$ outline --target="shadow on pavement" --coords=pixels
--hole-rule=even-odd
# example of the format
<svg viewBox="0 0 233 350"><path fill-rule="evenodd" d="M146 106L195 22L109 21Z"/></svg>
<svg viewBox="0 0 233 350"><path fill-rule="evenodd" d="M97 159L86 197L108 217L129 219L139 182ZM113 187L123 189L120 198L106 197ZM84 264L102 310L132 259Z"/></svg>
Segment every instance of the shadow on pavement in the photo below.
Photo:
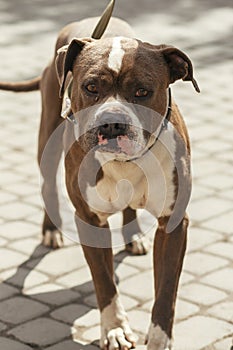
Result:
<svg viewBox="0 0 233 350"><path fill-rule="evenodd" d="M34 349L42 349L46 348L50 345L55 343L54 348L51 345L51 350L60 349L60 346L65 344L62 342L66 340L69 350L76 350L80 349L85 350L94 350L98 344L98 340L86 345L84 345L76 341L72 342L72 323L87 313L95 307L86 305L83 301L84 294L83 290L85 290L85 297L94 293L94 288L91 280L85 283L76 286L72 288L65 288L60 290L30 295L24 293L23 290L25 281L28 275L32 272L45 256L51 252L51 250L39 244L35 249L29 258L20 265L19 265L15 274L0 284L0 293L7 286L18 288L18 293L13 295L12 298L23 298L22 309L27 301L38 301L46 307L46 311L38 316L32 316L30 320L28 316L24 321L19 324L10 325L11 330L7 329L0 334L8 338L13 336L13 339L18 339ZM57 320L51 317L51 313L56 309L77 303L77 307L73 313L69 317L69 323L65 323L58 319L59 323L59 329L55 329L54 325ZM52 323L46 323L47 328L45 333L49 334L48 339L43 339L45 330L35 326L35 321L38 320L38 324L49 319ZM128 254L123 251L115 255L115 270ZM53 334L58 330L59 332L58 339L53 342L48 341ZM21 327L19 337L13 332L12 334L12 328L15 330L17 326ZM74 290L77 294L77 298L70 301L70 294ZM29 333L30 335L30 342L23 339L24 337L23 331L25 331L26 338ZM52 301L62 300L58 306ZM3 309L4 318L7 318L7 310L5 314ZM18 307L17 312L25 312ZM11 298L7 300L11 303ZM77 281L78 279L78 270L77 272ZM74 327L78 330L77 326ZM118 281L117 275L116 280Z"/></svg>

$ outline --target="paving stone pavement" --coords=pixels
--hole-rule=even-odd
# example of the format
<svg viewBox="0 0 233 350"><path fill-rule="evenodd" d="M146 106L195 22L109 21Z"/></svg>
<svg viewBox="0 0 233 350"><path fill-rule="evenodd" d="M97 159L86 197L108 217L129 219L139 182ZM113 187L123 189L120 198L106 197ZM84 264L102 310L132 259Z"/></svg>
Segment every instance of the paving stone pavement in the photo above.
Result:
<svg viewBox="0 0 233 350"><path fill-rule="evenodd" d="M181 0L157 2L148 0L144 3L119 0L115 13L130 21L134 28L137 36L154 43L167 42L182 49L192 58L195 68L195 75L201 87L201 94L196 94L189 83L180 82L175 84L172 90L188 125L192 142L193 174L194 182L192 198L188 210L191 221L187 252L179 288L174 331L174 350L230 350L233 332L233 234L232 222L233 212L233 185L232 94L231 90L233 69L232 58L232 41L233 9L230 1L207 1ZM51 252L40 245L40 226L42 219L42 203L40 193L40 180L36 160L37 132L39 124L40 104L40 93L16 94L0 91L0 136L1 140L0 165L0 343L0 350L28 350L32 349L61 350L95 350L99 334L99 316L91 277L79 245L65 237L65 248ZM70 21L84 17L89 14L99 14L107 1L77 1L71 0L67 3L59 1L15 1L0 0L1 35L0 40L0 80L18 80L39 74L51 57L57 30ZM143 348L144 337L149 324L153 293L152 284L152 255L133 257L117 249L115 259L115 270L124 305L127 310L132 327L139 336L139 348Z"/></svg>

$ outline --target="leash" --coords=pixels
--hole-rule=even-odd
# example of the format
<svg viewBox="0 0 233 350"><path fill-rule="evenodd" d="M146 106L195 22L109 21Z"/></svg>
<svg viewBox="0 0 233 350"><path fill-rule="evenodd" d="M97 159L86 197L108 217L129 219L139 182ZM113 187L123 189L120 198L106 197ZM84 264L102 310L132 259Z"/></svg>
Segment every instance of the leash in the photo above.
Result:
<svg viewBox="0 0 233 350"><path fill-rule="evenodd" d="M115 0L111 0L110 2L104 11L91 36L91 38L96 39L100 39L104 33L106 29L110 19L111 18L115 3Z"/></svg>

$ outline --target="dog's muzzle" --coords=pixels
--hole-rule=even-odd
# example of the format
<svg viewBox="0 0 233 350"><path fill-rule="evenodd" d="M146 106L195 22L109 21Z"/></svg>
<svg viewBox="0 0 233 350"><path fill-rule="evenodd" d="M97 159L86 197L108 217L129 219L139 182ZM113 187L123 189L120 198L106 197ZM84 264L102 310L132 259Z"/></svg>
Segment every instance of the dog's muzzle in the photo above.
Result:
<svg viewBox="0 0 233 350"><path fill-rule="evenodd" d="M99 151L110 152L117 154L122 153L126 155L131 156L138 152L141 147L138 143L138 132L136 128L132 125L132 121L129 115L123 112L115 112L105 111L98 117L98 127L97 132Z"/></svg>
<svg viewBox="0 0 233 350"><path fill-rule="evenodd" d="M129 122L127 116L123 114L117 113L105 112L103 114L99 120L100 125L98 129L99 133L103 138L104 139L110 140L118 137L127 135L127 131L129 130Z"/></svg>

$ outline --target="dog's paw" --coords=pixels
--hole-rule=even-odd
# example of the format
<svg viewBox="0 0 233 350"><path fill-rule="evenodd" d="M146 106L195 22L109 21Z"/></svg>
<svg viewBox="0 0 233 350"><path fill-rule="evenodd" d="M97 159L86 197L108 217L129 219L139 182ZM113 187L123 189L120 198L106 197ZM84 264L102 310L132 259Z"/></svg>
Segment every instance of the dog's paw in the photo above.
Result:
<svg viewBox="0 0 233 350"><path fill-rule="evenodd" d="M110 304L103 309L101 313L101 332L100 345L101 349L108 350L116 350L114 349L127 350L136 347L137 336L133 334L133 333L129 325L127 315L117 293L112 299Z"/></svg>
<svg viewBox="0 0 233 350"><path fill-rule="evenodd" d="M135 234L132 236L132 240L129 244L128 242L125 247L127 251L134 255L144 255L148 253L150 249L151 245L151 242L149 237L148 236L141 233L137 234Z"/></svg>
<svg viewBox="0 0 233 350"><path fill-rule="evenodd" d="M118 327L112 329L108 331L105 331L100 340L100 348L104 350L118 350L116 349L127 350L133 348L135 348L136 344L137 338L133 333L130 328L126 329L120 328L122 327Z"/></svg>
<svg viewBox="0 0 233 350"><path fill-rule="evenodd" d="M55 249L61 248L64 245L63 242L62 234L57 230L51 230L47 229L44 234L43 236L42 243L44 246Z"/></svg>
<svg viewBox="0 0 233 350"><path fill-rule="evenodd" d="M148 335L145 342L147 345L147 350L172 350L172 341L168 336L161 328L159 325L157 325L151 324L150 328L149 329Z"/></svg>

